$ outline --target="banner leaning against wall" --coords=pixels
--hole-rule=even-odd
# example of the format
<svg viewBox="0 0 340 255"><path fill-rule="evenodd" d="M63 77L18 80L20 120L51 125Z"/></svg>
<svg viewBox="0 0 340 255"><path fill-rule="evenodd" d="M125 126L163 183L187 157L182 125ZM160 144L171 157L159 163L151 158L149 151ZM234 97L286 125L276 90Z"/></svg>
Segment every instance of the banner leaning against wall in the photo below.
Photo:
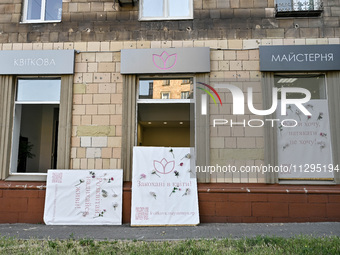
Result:
<svg viewBox="0 0 340 255"><path fill-rule="evenodd" d="M277 135L278 165L286 166L289 171L279 173L279 179L334 179L333 171L329 167L332 163L332 152L328 108L328 100L311 100L303 106L313 115L307 117L294 105L287 105L286 116L276 116L280 121L287 119L292 119L296 121L297 127L286 127L278 125ZM278 107L278 112L280 112L280 101ZM289 125L289 120L286 124Z"/></svg>
<svg viewBox="0 0 340 255"><path fill-rule="evenodd" d="M44 216L44 222L48 225L122 225L122 179L123 171L120 169L116 170L48 170Z"/></svg>
<svg viewBox="0 0 340 255"><path fill-rule="evenodd" d="M198 200L197 191L197 184L193 158L194 154L192 148L176 148L154 147L134 147L133 154L132 200L131 217L131 226L188 225L195 225L199 224Z"/></svg>

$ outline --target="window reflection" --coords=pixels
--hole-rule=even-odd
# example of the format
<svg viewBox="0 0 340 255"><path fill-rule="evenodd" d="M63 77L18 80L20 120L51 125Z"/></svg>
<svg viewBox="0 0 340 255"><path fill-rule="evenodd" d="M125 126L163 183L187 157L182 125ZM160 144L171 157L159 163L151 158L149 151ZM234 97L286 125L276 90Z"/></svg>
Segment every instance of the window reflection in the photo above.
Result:
<svg viewBox="0 0 340 255"><path fill-rule="evenodd" d="M46 20L61 20L62 10L62 1L58 0L46 0L45 21Z"/></svg>
<svg viewBox="0 0 340 255"><path fill-rule="evenodd" d="M33 20L38 19L39 21L41 14L41 4L42 6L41 0L28 0L27 11L27 19Z"/></svg>
<svg viewBox="0 0 340 255"><path fill-rule="evenodd" d="M193 99L193 84L192 79L158 79L154 80L139 80L139 99Z"/></svg>
<svg viewBox="0 0 340 255"><path fill-rule="evenodd" d="M189 0L169 0L169 16L174 17L185 17L190 15Z"/></svg>
<svg viewBox="0 0 340 255"><path fill-rule="evenodd" d="M310 91L311 95L311 99L326 99L326 93L325 76L322 74L317 74L315 75L274 75L274 81L275 87L281 88L282 87L291 87L304 88ZM287 93L287 98L304 98L305 96L304 94L300 95L297 93ZM281 99L281 93L279 93L279 99Z"/></svg>
<svg viewBox="0 0 340 255"><path fill-rule="evenodd" d="M154 17L163 16L163 1L157 0L144 0L143 9L143 16L146 17Z"/></svg>

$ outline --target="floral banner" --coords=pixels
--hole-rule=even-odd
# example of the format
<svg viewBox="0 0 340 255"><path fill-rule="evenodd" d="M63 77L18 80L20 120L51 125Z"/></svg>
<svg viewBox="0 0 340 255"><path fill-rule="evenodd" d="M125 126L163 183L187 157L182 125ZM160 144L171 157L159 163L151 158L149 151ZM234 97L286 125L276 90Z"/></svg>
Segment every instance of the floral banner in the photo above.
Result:
<svg viewBox="0 0 340 255"><path fill-rule="evenodd" d="M282 125L278 125L277 129L278 147L278 162L279 166L285 166L285 171L279 172L279 179L294 178L306 179L333 178L332 165L332 157L331 140L328 110L328 101L319 99L321 100L311 100L303 106L313 115L308 116L304 115L295 105L288 105L286 110L286 116L277 116L280 121L287 119L292 119L296 121L297 127L286 127ZM290 125L288 120L284 125ZM281 112L279 108L277 112Z"/></svg>
<svg viewBox="0 0 340 255"><path fill-rule="evenodd" d="M44 222L48 225L121 225L122 221L122 176L123 172L121 169L115 170L49 170L47 178L46 194L44 216Z"/></svg>
<svg viewBox="0 0 340 255"><path fill-rule="evenodd" d="M131 226L138 226L173 225L195 225L199 224L198 200L197 191L197 184L194 165L193 152L193 148L175 148L153 147L134 147L133 154L132 202L131 215Z"/></svg>

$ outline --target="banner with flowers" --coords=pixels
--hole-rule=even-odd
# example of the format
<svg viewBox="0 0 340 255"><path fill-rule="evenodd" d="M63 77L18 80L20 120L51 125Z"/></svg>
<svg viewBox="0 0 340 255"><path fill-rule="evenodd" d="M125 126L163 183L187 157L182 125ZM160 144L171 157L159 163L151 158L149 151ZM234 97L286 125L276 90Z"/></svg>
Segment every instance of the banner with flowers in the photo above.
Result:
<svg viewBox="0 0 340 255"><path fill-rule="evenodd" d="M286 116L277 115L277 119L281 121L286 120L283 125L279 124L277 127L277 134L278 166L285 166L287 171L283 171L279 173L279 179L318 179L322 178L331 179L334 177L331 167L332 161L331 139L330 130L328 108L328 100L311 100L303 106L313 115L308 116L304 115L295 105L288 105L286 111ZM288 121L288 119L296 120L297 126L293 127L286 127L284 126L295 125L292 121ZM280 101L277 112L281 113Z"/></svg>
<svg viewBox="0 0 340 255"><path fill-rule="evenodd" d="M197 191L197 184L194 163L194 153L192 148L139 147L134 147L133 154L132 200L131 215L131 226L179 225L195 225L199 224L198 200Z"/></svg>
<svg viewBox="0 0 340 255"><path fill-rule="evenodd" d="M121 225L122 221L122 178L123 172L121 169L117 170L48 170L46 189L45 207L44 214L44 222L48 225Z"/></svg>

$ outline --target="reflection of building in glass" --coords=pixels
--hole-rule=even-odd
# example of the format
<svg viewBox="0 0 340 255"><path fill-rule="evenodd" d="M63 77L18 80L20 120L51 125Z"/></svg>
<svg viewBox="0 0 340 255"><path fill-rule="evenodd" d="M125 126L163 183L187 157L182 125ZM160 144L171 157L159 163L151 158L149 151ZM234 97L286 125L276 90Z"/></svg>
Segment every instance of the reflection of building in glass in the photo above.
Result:
<svg viewBox="0 0 340 255"><path fill-rule="evenodd" d="M153 94L152 98L155 99L187 99L192 98L192 82L190 79L178 80L168 79L166 80L154 80L153 83Z"/></svg>

